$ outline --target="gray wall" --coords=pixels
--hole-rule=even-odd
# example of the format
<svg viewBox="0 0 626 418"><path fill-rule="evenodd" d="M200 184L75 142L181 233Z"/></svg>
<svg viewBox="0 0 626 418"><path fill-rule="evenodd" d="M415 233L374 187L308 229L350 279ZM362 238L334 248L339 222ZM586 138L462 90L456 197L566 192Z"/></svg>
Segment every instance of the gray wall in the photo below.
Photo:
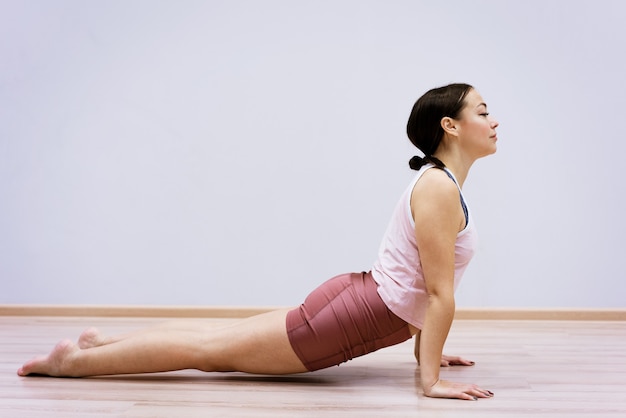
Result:
<svg viewBox="0 0 626 418"><path fill-rule="evenodd" d="M626 148L623 127L626 28L622 20L626 5L615 1L541 1L74 1L0 1L0 303L255 305L291 305L299 303L309 290L334 274L370 269L393 206L413 174L406 163L414 153L403 131L412 102L427 89L456 80L476 85L499 122L499 153L476 163L464 188L480 232L480 249L457 294L460 307L625 307L622 241L625 235L622 163Z"/></svg>

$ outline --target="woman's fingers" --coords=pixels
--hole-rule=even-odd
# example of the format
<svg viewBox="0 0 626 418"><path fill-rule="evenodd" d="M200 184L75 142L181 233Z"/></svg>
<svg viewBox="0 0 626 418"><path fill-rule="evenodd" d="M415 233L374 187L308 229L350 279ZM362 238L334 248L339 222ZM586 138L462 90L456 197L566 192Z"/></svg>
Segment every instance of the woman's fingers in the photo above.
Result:
<svg viewBox="0 0 626 418"><path fill-rule="evenodd" d="M452 356L442 355L441 364L442 367L446 367L454 365L472 366L476 363L475 362L462 358L458 356Z"/></svg>
<svg viewBox="0 0 626 418"><path fill-rule="evenodd" d="M467 392L470 394L474 397L479 398L488 398L493 396L493 392L476 387L473 387L471 391Z"/></svg>
<svg viewBox="0 0 626 418"><path fill-rule="evenodd" d="M425 388L424 392L426 396L432 397L451 398L466 400L476 400L480 398L489 398L493 396L492 392L478 387L478 386L471 384L458 383L440 380L429 388Z"/></svg>

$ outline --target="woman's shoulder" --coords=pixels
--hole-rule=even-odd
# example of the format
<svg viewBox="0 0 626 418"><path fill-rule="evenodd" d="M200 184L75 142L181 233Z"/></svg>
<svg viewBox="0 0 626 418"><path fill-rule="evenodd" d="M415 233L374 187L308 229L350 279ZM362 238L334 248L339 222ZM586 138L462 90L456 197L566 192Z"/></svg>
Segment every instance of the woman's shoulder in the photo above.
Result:
<svg viewBox="0 0 626 418"><path fill-rule="evenodd" d="M448 198L458 196L458 188L453 179L442 169L436 167L432 167L421 174L421 175L414 185L412 195L416 197L423 195L429 196L435 198Z"/></svg>

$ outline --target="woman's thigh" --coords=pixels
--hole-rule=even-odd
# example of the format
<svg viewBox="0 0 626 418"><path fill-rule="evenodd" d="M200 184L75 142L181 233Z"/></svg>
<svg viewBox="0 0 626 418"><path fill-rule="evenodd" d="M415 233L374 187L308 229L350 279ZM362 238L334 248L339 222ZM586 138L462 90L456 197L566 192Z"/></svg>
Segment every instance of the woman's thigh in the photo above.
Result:
<svg viewBox="0 0 626 418"><path fill-rule="evenodd" d="M283 309L254 316L217 329L207 329L207 370L220 371L236 371L260 374L286 374L306 372L307 370L295 353L289 341L286 328L286 317L289 309Z"/></svg>

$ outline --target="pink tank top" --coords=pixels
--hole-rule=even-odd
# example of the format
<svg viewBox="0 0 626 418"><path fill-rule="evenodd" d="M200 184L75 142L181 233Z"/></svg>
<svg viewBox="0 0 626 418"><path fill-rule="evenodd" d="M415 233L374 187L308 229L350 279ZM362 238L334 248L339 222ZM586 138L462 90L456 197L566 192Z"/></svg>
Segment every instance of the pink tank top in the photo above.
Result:
<svg viewBox="0 0 626 418"><path fill-rule="evenodd" d="M428 296L415 237L415 223L411 213L410 201L413 188L425 171L435 166L427 164L418 171L416 176L403 194L395 209L382 241L377 258L372 269L372 275L378 286L378 292L382 299L391 311L406 322L420 329L422 328L428 302ZM455 266L454 289L456 290L463 274L474 253L477 243L477 238L472 219L468 212L466 227L457 236L455 247ZM458 184L449 170L445 170L449 176Z"/></svg>

